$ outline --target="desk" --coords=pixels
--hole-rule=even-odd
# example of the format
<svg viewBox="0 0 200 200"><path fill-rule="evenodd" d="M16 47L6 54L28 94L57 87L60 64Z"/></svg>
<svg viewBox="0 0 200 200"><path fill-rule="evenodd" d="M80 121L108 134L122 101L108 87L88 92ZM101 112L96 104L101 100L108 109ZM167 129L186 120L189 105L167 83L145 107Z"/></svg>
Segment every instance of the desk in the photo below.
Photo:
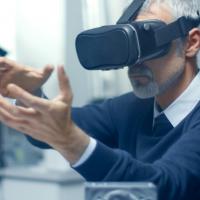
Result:
<svg viewBox="0 0 200 200"><path fill-rule="evenodd" d="M2 178L2 189L3 195L2 200L43 200L73 200L77 199L84 200L84 180L75 172L71 169L65 172L55 171L51 170L48 171L40 169L18 168L0 170L0 175Z"/></svg>

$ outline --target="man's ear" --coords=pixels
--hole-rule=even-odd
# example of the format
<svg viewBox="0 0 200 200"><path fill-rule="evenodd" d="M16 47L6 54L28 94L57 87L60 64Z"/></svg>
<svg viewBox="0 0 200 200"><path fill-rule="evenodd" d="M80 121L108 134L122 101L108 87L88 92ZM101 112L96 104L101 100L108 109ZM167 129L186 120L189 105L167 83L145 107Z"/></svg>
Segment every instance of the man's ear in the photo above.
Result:
<svg viewBox="0 0 200 200"><path fill-rule="evenodd" d="M186 48L185 53L186 51L186 57L191 58L195 56L196 56L196 55L198 52L200 48L200 29L196 28L192 29L189 33L189 36L188 36Z"/></svg>

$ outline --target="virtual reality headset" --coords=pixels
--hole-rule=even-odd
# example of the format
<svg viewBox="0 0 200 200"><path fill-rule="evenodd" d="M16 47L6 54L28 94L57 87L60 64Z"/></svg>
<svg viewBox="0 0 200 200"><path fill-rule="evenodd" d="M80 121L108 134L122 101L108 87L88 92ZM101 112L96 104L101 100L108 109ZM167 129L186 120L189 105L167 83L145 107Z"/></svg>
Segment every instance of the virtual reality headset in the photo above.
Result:
<svg viewBox="0 0 200 200"><path fill-rule="evenodd" d="M182 17L174 22L167 24L160 20L134 21L136 18L145 0L134 0L118 21L116 25L105 26L85 31L79 34L76 39L76 49L79 60L83 67L89 70L106 70L123 68L125 66L133 66L142 62L161 57L167 54L170 48L172 41L178 38L186 37L191 29L198 26L200 22L200 18L195 20L187 17Z"/></svg>

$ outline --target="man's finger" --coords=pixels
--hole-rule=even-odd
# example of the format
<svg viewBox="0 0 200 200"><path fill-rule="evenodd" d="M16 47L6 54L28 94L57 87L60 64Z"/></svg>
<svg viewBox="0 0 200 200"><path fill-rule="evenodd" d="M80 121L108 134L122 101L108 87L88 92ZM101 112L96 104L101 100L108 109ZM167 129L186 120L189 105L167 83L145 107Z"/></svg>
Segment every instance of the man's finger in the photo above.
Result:
<svg viewBox="0 0 200 200"><path fill-rule="evenodd" d="M2 98L0 98L0 108L3 109L7 112L14 117L16 117L22 119L27 119L29 117L38 116L38 112L35 109L31 108L26 108L19 106L13 105L4 99Z"/></svg>
<svg viewBox="0 0 200 200"><path fill-rule="evenodd" d="M45 81L50 77L54 69L54 66L52 65L46 65L43 70L44 78Z"/></svg>
<svg viewBox="0 0 200 200"><path fill-rule="evenodd" d="M24 133L27 133L25 134L31 136L34 134L30 134L34 131L30 131L34 128L31 128L31 124L29 124L29 121L25 119L19 119L18 117L14 117L8 113L8 112L1 108L0 109L0 121L5 124L9 127L10 127Z"/></svg>
<svg viewBox="0 0 200 200"><path fill-rule="evenodd" d="M8 62L8 59L4 57L0 57L0 71L1 73L9 70L11 67L7 62Z"/></svg>
<svg viewBox="0 0 200 200"><path fill-rule="evenodd" d="M17 117L20 117L20 115L33 115L37 114L36 110L35 110L32 108L26 108L19 106L14 105L4 99L5 98L0 97L0 108L2 108L8 112L9 113Z"/></svg>
<svg viewBox="0 0 200 200"><path fill-rule="evenodd" d="M63 66L58 66L58 77L59 83L60 93L63 98L68 102L71 102L72 100L72 92L69 79L66 74Z"/></svg>
<svg viewBox="0 0 200 200"><path fill-rule="evenodd" d="M3 73L9 70L10 69L4 66L0 66L0 73Z"/></svg>
<svg viewBox="0 0 200 200"><path fill-rule="evenodd" d="M3 110L5 109L1 107L0 110L0 118L1 122L2 122L9 126L12 124L10 123L15 123L15 124L19 123L22 124L27 122L25 120L27 119L22 119L16 116L13 116L13 114L11 114L5 110Z"/></svg>
<svg viewBox="0 0 200 200"><path fill-rule="evenodd" d="M8 69L13 68L11 67L16 65L16 61L15 63L14 61L9 59L5 57L0 57L0 68L6 68Z"/></svg>
<svg viewBox="0 0 200 200"><path fill-rule="evenodd" d="M27 92L21 88L14 84L9 84L7 87L7 88L9 95L18 100L22 102L25 106L34 108L35 109L39 111L42 110L42 111L47 109L48 105L48 100L44 99L34 96L31 94Z"/></svg>

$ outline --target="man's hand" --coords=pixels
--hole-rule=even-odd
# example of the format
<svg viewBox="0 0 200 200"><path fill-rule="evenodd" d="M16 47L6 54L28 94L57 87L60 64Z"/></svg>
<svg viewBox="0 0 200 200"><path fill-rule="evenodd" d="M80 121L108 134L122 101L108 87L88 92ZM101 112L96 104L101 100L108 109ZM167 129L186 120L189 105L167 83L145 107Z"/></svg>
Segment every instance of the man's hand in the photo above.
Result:
<svg viewBox="0 0 200 200"><path fill-rule="evenodd" d="M2 98L0 98L0 120L7 125L18 130L23 132L32 137L48 144L58 151L73 165L81 156L87 147L89 143L89 137L80 129L75 125L71 119L71 113L72 93L69 81L64 71L64 67L58 67L58 77L59 81L60 93L55 99L51 100L42 99L32 95L21 88L13 84L9 84L7 89L9 94L24 104L27 108L12 105Z"/></svg>
<svg viewBox="0 0 200 200"><path fill-rule="evenodd" d="M38 89L44 84L51 74L53 70L53 66L49 65L48 65L42 69L35 69L31 67L19 64L15 62L4 57L0 57L0 92L3 96L12 97L8 94L7 87L8 83L13 83L19 86L25 90L32 93L33 92Z"/></svg>

